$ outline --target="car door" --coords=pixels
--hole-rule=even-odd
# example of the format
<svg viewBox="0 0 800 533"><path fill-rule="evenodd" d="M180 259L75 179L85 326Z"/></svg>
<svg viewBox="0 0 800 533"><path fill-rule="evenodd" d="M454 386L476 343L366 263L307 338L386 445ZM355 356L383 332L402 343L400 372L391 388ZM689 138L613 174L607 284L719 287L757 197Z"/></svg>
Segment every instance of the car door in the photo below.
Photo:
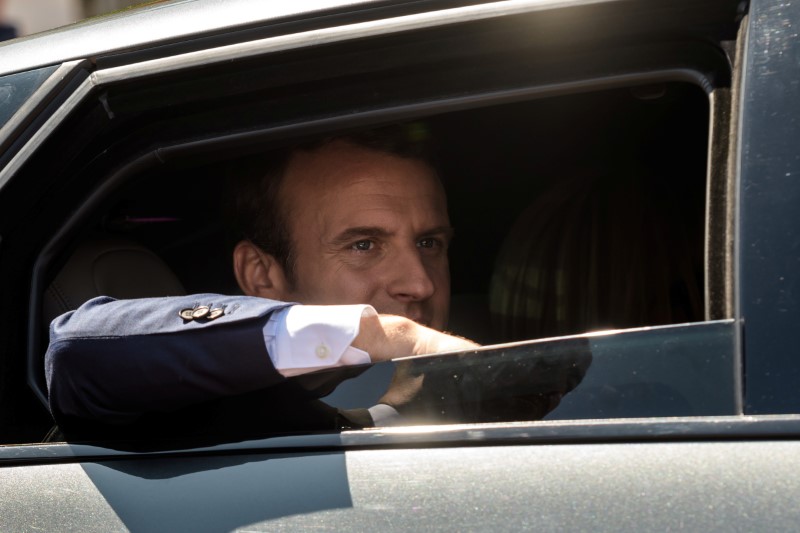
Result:
<svg viewBox="0 0 800 533"><path fill-rule="evenodd" d="M620 143L576 142L578 128L601 115L587 113L559 137L557 116L546 123L546 109L587 109L607 106L632 87L665 87L681 94L686 83L705 100L708 129L701 132L702 158L678 162L700 168L701 213L703 314L688 323L643 323L639 327L504 343L454 357L428 356L374 367L358 379L384 381L402 363L425 375L430 387L421 419L398 427L315 435L275 435L238 442L159 441L45 444L3 447L0 476L11 489L0 500L0 524L9 529L213 530L294 528L353 529L523 529L791 529L795 523L797 418L791 326L798 309L791 298L797 252L792 228L796 166L796 43L790 30L800 17L797 8L766 1L751 1L748 14L735 2L653 2L503 2L442 8L348 24L344 16L329 26L189 50L153 51L69 66L73 81L43 93L57 66L26 101L36 119L17 123L0 171L3 290L16 305L3 310L8 382L3 400L5 443L32 442L51 422L39 402L46 397L41 359L45 343L41 295L79 240L129 212L115 202L160 194L173 199L214 181L219 161L303 137L398 121L422 120L441 131L465 130L485 112L499 132L530 102L549 133L561 144L568 139L575 158L603 155L588 147L622 145L617 156L630 155L632 121L615 114L603 122L602 136L619 135ZM482 182L477 174L447 183L467 218L502 219L503 209L480 214L467 197L489 198L504 176L499 171ZM452 270L465 272L462 287L487 285L493 265L466 243ZM362 406L379 399L382 387L348 381L327 401ZM520 212L535 190L521 177L503 198ZM169 227L122 229L157 245ZM193 206L185 225L202 229L208 211ZM637 103L657 100L659 90L634 91ZM474 299L471 287L458 302L465 309ZM447 141L462 150L471 144L453 135ZM521 157L537 146L525 144L510 154ZM675 113L694 97L687 97L663 114ZM669 129L670 137L690 137L693 132ZM501 154L507 142L484 145Z"/></svg>

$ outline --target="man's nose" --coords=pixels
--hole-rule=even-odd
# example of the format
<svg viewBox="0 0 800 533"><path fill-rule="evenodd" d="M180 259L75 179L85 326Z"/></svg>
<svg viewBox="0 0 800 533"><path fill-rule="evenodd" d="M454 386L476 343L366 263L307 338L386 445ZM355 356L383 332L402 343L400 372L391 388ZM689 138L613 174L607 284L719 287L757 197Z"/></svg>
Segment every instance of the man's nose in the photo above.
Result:
<svg viewBox="0 0 800 533"><path fill-rule="evenodd" d="M416 246L411 249L404 249L389 261L390 277L387 288L392 297L401 301L422 301L431 297L437 289Z"/></svg>

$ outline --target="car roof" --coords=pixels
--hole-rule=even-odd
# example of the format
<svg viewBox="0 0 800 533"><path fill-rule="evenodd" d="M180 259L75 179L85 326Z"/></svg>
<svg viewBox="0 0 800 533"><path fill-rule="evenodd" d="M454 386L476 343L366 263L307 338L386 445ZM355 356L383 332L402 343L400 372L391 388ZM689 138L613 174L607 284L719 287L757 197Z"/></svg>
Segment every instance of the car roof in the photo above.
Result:
<svg viewBox="0 0 800 533"><path fill-rule="evenodd" d="M112 53L146 48L163 43L250 26L268 21L275 21L322 12L341 11L366 4L386 3L379 0L303 0L281 1L246 0L157 0L143 3L138 7L116 11L107 15L92 18L70 25L0 44L0 75L23 71L76 59L92 58Z"/></svg>

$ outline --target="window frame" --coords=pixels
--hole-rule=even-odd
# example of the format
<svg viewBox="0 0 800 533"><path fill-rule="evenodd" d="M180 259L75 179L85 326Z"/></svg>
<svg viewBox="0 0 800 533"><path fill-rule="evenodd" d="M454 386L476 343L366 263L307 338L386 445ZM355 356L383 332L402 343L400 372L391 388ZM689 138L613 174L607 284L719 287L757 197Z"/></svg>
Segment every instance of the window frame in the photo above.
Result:
<svg viewBox="0 0 800 533"><path fill-rule="evenodd" d="M303 46L299 38L308 39L312 34L320 37L319 44L380 36L396 32L400 33L417 31L422 27L436 27L457 24L477 18L500 17L547 9L551 3L524 2L514 6L515 11L498 13L486 5L405 17L380 23L363 23L225 46L212 51L205 50L98 70L83 80L49 119L38 135L30 140L9 165L0 170L0 184L5 183L23 167L27 159L36 155L37 149L79 106L109 87L150 78L156 79L164 74L230 60L281 53L294 46ZM731 143L724 131L733 101L724 84L692 68L655 68L636 74L611 75L592 80L584 79L541 87L480 94L366 111L346 117L337 117L278 127L252 133L254 138L284 137L315 131L385 122L400 118L423 116L428 113L523 99L606 87L621 86L634 82L682 79L689 79L707 90L712 102L710 141L716 162L721 157L726 160ZM29 313L28 380L41 400L45 400L39 360L41 351L35 325L39 317L39 298L47 270L60 249L59 242L69 241L80 221L103 198L94 194L37 257L34 271ZM192 141L184 145L162 146L127 163L99 188L106 191L149 162L162 162L202 148L203 142ZM733 298L732 287L728 283L721 308L727 310ZM709 161L709 175L731 177ZM715 235L720 231L716 223L709 222L708 235ZM711 312L712 318L730 318L727 311ZM231 136L235 142L241 142L242 134L236 133ZM731 218L725 218L723 224L731 224ZM220 143L220 138L210 140L215 144ZM579 6L596 2L579 2Z"/></svg>

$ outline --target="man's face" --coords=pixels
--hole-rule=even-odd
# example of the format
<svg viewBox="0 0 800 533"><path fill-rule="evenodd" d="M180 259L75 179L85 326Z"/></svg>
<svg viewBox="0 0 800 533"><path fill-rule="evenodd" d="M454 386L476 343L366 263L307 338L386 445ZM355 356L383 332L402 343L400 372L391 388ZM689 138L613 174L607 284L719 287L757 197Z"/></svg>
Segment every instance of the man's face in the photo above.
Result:
<svg viewBox="0 0 800 533"><path fill-rule="evenodd" d="M422 162L356 146L343 141L335 141L317 150L294 153L288 165L279 198L288 222L294 257L294 283L287 298L307 304L336 304L369 303L380 313L401 315L437 329L443 329L447 321L450 294L447 250L452 233L446 208L445 194L433 170Z"/></svg>

